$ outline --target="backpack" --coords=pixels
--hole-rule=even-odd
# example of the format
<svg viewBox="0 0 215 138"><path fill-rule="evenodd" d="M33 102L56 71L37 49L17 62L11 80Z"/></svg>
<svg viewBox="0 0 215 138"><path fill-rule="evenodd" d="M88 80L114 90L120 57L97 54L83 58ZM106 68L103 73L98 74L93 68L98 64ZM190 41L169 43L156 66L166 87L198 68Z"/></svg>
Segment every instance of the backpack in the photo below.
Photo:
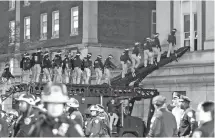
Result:
<svg viewBox="0 0 215 138"><path fill-rule="evenodd" d="M29 70L31 67L31 60L28 58L27 58L23 60L23 70Z"/></svg>

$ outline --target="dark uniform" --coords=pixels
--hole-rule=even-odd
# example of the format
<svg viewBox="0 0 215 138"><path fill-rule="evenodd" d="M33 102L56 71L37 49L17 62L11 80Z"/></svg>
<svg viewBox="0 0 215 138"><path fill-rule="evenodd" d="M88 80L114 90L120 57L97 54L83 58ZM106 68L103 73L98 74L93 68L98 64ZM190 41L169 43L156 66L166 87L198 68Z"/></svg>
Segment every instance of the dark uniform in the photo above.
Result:
<svg viewBox="0 0 215 138"><path fill-rule="evenodd" d="M2 74L2 76L4 80L4 82L6 82L11 78L15 78L11 73L9 68L9 64L6 64L6 68L4 70Z"/></svg>
<svg viewBox="0 0 215 138"><path fill-rule="evenodd" d="M101 117L93 117L87 125L85 133L90 137L109 137L107 130L105 128L107 127L104 127L104 123L103 122L100 118Z"/></svg>
<svg viewBox="0 0 215 138"><path fill-rule="evenodd" d="M151 42L152 44L152 49L154 57L154 59L156 55L157 57L157 59L155 63L160 62L161 54L161 49L160 42L158 36L160 34L156 33L154 36L154 37Z"/></svg>
<svg viewBox="0 0 215 138"><path fill-rule="evenodd" d="M82 66L82 60L80 58L80 53L77 53L75 58L74 56L73 62L74 70L73 80L73 84L80 84L82 72L81 68Z"/></svg>
<svg viewBox="0 0 215 138"><path fill-rule="evenodd" d="M180 124L179 129L178 135L181 136L192 136L192 134L197 127L197 123L196 119L195 112L193 109L189 108L187 109L186 109L183 115L182 115Z"/></svg>
<svg viewBox="0 0 215 138"><path fill-rule="evenodd" d="M93 54L89 53L87 56L87 57L84 58L82 66L83 66L84 75L83 73L84 77L83 75L84 80L83 84L89 84L90 77L91 75L91 70L92 64L91 55Z"/></svg>
<svg viewBox="0 0 215 138"><path fill-rule="evenodd" d="M24 137L28 136L28 133L30 129L31 124L37 121L37 117L35 115L33 111L31 114L32 115L26 116L21 115L17 120L15 123L14 128L14 132L13 136L18 137Z"/></svg>
<svg viewBox="0 0 215 138"><path fill-rule="evenodd" d="M175 32L178 30L174 29L173 29L171 33L171 34L168 35L168 40L167 40L169 44L169 46L167 56L168 58L170 55L170 53L174 53L175 51L176 39Z"/></svg>
<svg viewBox="0 0 215 138"><path fill-rule="evenodd" d="M63 61L62 60L60 52L61 53L59 50L58 52L55 56L54 60L53 61L54 73L54 77L53 82L63 83L62 82L62 65Z"/></svg>
<svg viewBox="0 0 215 138"><path fill-rule="evenodd" d="M75 122L77 122L81 127L82 129L84 125L84 122L83 117L80 111L76 110L72 112L68 117L73 120L75 120Z"/></svg>
<svg viewBox="0 0 215 138"><path fill-rule="evenodd" d="M43 57L41 51L41 49L38 49L37 53L33 53L32 56L32 78L33 80L31 81L35 82L39 82L41 70L41 66Z"/></svg>
<svg viewBox="0 0 215 138"><path fill-rule="evenodd" d="M151 137L176 137L177 135L177 125L176 120L174 116L171 112L167 111L168 110L164 107L160 107L155 113L152 119L151 118L151 123L150 130L148 136ZM153 100L153 104L162 106L165 103L166 99L165 97L158 95L160 96L156 96Z"/></svg>
<svg viewBox="0 0 215 138"><path fill-rule="evenodd" d="M9 137L9 133L8 126L7 122L2 118L0 118L0 137Z"/></svg>
<svg viewBox="0 0 215 138"><path fill-rule="evenodd" d="M68 55L65 55L65 57L63 61L63 67L62 68L64 77L63 82L67 84L68 82L69 84L69 80L71 69L71 63L69 58Z"/></svg>
<svg viewBox="0 0 215 138"><path fill-rule="evenodd" d="M62 116L58 118L53 118L45 116L44 116L40 118L39 117L39 121L32 125L30 130L28 134L29 137L83 137L84 135L81 127L73 120L66 118L68 117Z"/></svg>
<svg viewBox="0 0 215 138"><path fill-rule="evenodd" d="M128 65L129 62L132 63L130 56L129 58L129 53L128 49L125 49L125 50L120 57L120 61L122 66L122 78L126 77L125 76L126 73L127 75Z"/></svg>
<svg viewBox="0 0 215 138"><path fill-rule="evenodd" d="M117 68L116 65L115 66L111 60L113 57L112 55L108 55L110 56L105 60L104 65L104 70L105 82L110 85L110 81L111 75L110 69L116 69Z"/></svg>
<svg viewBox="0 0 215 138"><path fill-rule="evenodd" d="M193 134L193 138L209 137L214 137L214 120L207 122L203 124L198 128L197 128Z"/></svg>
<svg viewBox="0 0 215 138"><path fill-rule="evenodd" d="M51 80L50 68L52 67L51 62L49 58L49 55L48 54L50 53L46 52L45 52L42 63L42 66L43 72L45 76L49 83Z"/></svg>
<svg viewBox="0 0 215 138"><path fill-rule="evenodd" d="M94 67L96 74L96 84L100 84L100 82L101 84L102 74L104 70L104 66L101 59L102 58L100 54L94 62Z"/></svg>
<svg viewBox="0 0 215 138"><path fill-rule="evenodd" d="M25 53L23 58L22 59L20 63L20 67L22 70L22 82L25 83L29 83L30 81L30 70L32 66L32 62L30 58L30 55L27 53Z"/></svg>

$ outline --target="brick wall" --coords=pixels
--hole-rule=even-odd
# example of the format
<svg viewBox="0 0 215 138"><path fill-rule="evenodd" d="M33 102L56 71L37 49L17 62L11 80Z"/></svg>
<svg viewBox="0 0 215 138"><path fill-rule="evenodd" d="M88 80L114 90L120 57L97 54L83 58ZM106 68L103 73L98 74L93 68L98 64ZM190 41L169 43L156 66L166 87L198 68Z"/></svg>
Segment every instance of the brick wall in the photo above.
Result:
<svg viewBox="0 0 215 138"><path fill-rule="evenodd" d="M151 31L151 13L152 9L155 9L155 2L144 2L146 1L139 2L135 2L125 1L121 2L117 1L101 1L103 2L98 2L98 38L100 43L124 44L133 44L134 41L143 41L144 38L151 35L150 33Z"/></svg>

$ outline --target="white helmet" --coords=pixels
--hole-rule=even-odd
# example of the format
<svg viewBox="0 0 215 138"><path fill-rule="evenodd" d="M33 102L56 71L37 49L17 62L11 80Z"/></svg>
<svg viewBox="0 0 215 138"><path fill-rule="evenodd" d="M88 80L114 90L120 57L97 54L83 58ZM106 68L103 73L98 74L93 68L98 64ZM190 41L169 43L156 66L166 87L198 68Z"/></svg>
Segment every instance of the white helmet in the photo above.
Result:
<svg viewBox="0 0 215 138"><path fill-rule="evenodd" d="M70 98L68 102L67 101L67 105L70 107L77 108L79 107L79 103L77 99L73 98Z"/></svg>
<svg viewBox="0 0 215 138"><path fill-rule="evenodd" d="M98 104L95 105L99 108L99 112L104 112L104 107L102 105Z"/></svg>
<svg viewBox="0 0 215 138"><path fill-rule="evenodd" d="M97 105L93 105L88 109L91 111L98 111L99 113L100 109Z"/></svg>
<svg viewBox="0 0 215 138"><path fill-rule="evenodd" d="M31 105L35 105L35 97L33 95L29 94L22 94L15 100L20 101L24 101Z"/></svg>
<svg viewBox="0 0 215 138"><path fill-rule="evenodd" d="M13 109L12 109L8 111L8 114L13 115L17 117L19 116L17 111Z"/></svg>
<svg viewBox="0 0 215 138"><path fill-rule="evenodd" d="M51 83L49 84L45 87L43 92L42 93L41 100L42 102L53 103L67 103L68 101L68 96L67 89L66 85L59 83Z"/></svg>

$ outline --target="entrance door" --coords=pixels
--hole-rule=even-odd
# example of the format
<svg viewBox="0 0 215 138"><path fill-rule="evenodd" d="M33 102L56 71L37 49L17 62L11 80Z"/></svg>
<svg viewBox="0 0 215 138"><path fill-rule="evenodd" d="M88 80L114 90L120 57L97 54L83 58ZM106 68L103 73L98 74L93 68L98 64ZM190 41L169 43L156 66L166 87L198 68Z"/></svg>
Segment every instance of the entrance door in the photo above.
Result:
<svg viewBox="0 0 215 138"><path fill-rule="evenodd" d="M190 46L190 14L184 14L184 46ZM193 21L194 31L195 32L192 32L194 36L194 47L190 49L194 49L192 50L197 51L197 36L198 38L197 33L197 14L196 13L192 14Z"/></svg>

